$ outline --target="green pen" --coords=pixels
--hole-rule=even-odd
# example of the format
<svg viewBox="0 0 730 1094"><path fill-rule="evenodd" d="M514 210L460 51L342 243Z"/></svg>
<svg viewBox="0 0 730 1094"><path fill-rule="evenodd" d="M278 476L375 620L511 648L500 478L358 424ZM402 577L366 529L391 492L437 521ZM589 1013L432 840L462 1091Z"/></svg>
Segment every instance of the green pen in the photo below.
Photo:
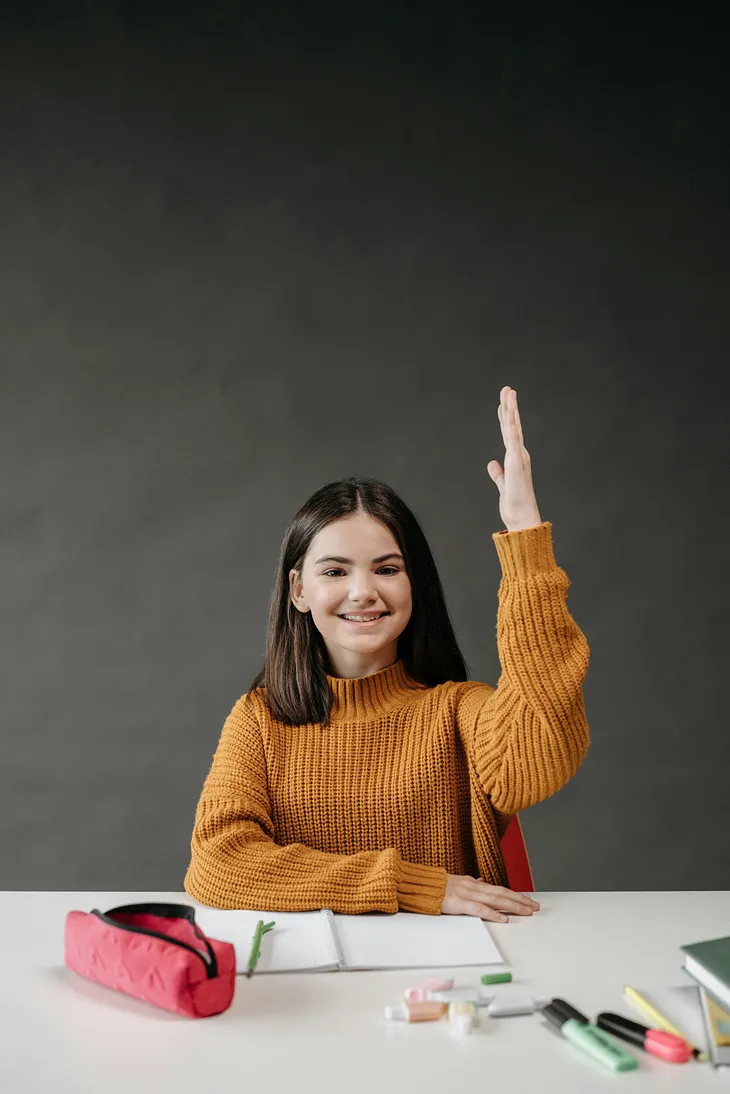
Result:
<svg viewBox="0 0 730 1094"><path fill-rule="evenodd" d="M588 1022L587 1018L565 1001L559 998L555 998L541 1010L549 1022L559 1030L562 1035L597 1061L614 1071L626 1071L639 1067L637 1058L625 1050L606 1032Z"/></svg>
<svg viewBox="0 0 730 1094"><path fill-rule="evenodd" d="M253 938L246 974L249 979L256 967L260 954L260 944L262 936L269 931L275 926L275 920L265 925L263 920L258 920Z"/></svg>

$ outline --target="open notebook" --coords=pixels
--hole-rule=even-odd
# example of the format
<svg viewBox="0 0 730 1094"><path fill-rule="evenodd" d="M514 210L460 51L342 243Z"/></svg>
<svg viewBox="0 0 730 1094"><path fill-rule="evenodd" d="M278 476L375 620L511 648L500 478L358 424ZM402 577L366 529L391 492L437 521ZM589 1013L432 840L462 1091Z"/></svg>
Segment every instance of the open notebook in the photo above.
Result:
<svg viewBox="0 0 730 1094"><path fill-rule="evenodd" d="M206 935L235 944L237 971L245 973L257 920L275 921L275 927L263 937L256 972L325 971L444 967L502 964L503 959L485 925L479 918L467 916L433 916L411 913L347 915L335 914L329 910L293 913L217 909L195 904L195 920Z"/></svg>

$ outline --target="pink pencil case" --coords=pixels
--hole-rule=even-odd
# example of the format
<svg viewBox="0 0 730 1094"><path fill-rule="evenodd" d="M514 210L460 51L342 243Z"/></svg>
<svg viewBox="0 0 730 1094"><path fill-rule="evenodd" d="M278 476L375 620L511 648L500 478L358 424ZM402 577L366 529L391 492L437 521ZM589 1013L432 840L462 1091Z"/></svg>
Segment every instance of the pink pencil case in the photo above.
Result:
<svg viewBox="0 0 730 1094"><path fill-rule="evenodd" d="M207 938L195 922L195 908L185 904L141 903L116 907L103 914L97 908L89 912L74 910L67 914L65 926L65 966L85 978L167 1010L192 1018L209 1017L229 1008L234 996L236 967L234 946L227 942Z"/></svg>

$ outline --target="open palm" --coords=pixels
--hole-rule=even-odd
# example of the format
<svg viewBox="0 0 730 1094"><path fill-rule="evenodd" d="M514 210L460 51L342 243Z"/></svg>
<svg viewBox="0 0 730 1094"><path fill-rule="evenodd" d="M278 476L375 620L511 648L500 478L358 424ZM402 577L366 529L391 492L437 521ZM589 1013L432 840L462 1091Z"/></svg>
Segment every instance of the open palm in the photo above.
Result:
<svg viewBox="0 0 730 1094"><path fill-rule="evenodd" d="M497 411L505 447L504 465L493 459L487 466L487 471L499 490L499 507L500 515L508 531L515 531L539 525L541 521L533 486L530 455L525 447L515 389L504 387L500 393L500 404Z"/></svg>

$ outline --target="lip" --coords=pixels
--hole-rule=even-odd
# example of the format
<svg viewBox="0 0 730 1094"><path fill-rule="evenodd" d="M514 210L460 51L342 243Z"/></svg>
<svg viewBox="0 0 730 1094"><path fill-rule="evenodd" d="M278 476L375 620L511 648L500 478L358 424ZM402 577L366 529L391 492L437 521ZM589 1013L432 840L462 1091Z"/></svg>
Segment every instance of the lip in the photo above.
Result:
<svg viewBox="0 0 730 1094"><path fill-rule="evenodd" d="M354 627L367 628L374 627L390 614L386 612L375 619L365 622L359 622L346 619L344 615L337 616L345 622Z"/></svg>

